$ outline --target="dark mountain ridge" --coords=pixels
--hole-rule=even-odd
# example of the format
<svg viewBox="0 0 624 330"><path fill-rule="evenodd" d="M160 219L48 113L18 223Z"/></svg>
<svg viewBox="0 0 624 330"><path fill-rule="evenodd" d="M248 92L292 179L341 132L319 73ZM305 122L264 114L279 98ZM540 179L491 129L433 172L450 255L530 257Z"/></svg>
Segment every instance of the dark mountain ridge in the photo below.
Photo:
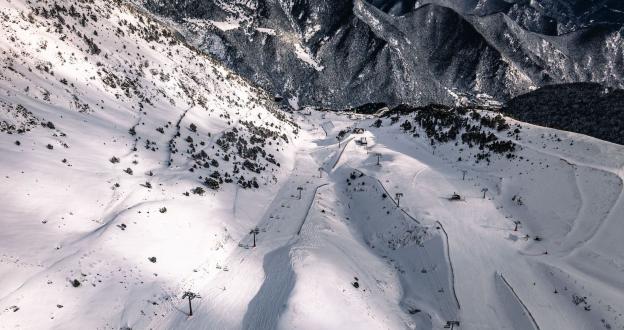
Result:
<svg viewBox="0 0 624 330"><path fill-rule="evenodd" d="M519 120L543 126L585 134L607 141L624 145L624 90L607 88L597 83L575 83L560 85L549 85L537 90L517 97L511 100L502 108L502 112Z"/></svg>
<svg viewBox="0 0 624 330"><path fill-rule="evenodd" d="M581 9L556 10L563 0L545 2L537 9L526 1L456 1L446 0L424 1L375 1L349 0L304 2L253 0L218 1L212 0L170 1L158 0L142 0L141 4L151 11L172 21L189 42L218 58L231 68L276 94L284 96L293 105L311 105L338 108L352 107L367 103L381 102L393 105L401 103L421 104L434 103L458 104L467 96L489 95L498 100L504 101L538 87L553 83L600 82L609 86L622 87L624 72L624 33L617 14L606 23L564 25L561 17L549 27L538 22L551 20L553 10L564 18ZM531 23L521 17L528 15L536 19ZM580 18L573 21L586 22Z"/></svg>

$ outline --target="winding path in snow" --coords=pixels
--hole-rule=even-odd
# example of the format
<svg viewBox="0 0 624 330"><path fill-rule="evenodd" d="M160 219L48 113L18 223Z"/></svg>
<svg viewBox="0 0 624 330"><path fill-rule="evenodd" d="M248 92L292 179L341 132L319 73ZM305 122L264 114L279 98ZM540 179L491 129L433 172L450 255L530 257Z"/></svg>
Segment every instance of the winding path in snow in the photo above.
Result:
<svg viewBox="0 0 624 330"><path fill-rule="evenodd" d="M448 234L444 228L444 226L439 221L435 221L440 227L445 237L445 250L448 262L450 269L452 288L454 298L458 309L461 309L461 305L457 296L455 286L456 281L455 280L455 274L452 259L450 253L450 245L448 237Z"/></svg>
<svg viewBox="0 0 624 330"><path fill-rule="evenodd" d="M579 217L583 210L587 208L587 202L589 193L584 190L579 183L578 174L580 168L586 168L592 170L600 171L614 175L619 179L620 185L620 191L616 200L610 207L606 215L599 218L596 224L584 232L580 233L581 238L569 238L575 232L575 226L579 222L580 218L575 219L573 226L566 236L564 243L567 243L568 246L564 247L560 252L566 255L570 255L585 245L593 239L603 226L605 222L612 218L614 213L621 213L614 210L624 210L624 166L618 169L591 163L585 161L575 160L560 152L547 151L537 148L531 144L513 140L515 144L531 150L536 153L545 155L551 157L559 158L574 169L576 186L581 195L582 203L578 215ZM570 239L576 242L568 243Z"/></svg>

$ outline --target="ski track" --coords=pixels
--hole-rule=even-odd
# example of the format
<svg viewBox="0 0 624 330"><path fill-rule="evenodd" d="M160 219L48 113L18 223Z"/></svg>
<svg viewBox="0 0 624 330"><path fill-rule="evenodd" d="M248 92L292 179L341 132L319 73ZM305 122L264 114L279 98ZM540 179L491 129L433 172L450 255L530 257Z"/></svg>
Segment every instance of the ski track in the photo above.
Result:
<svg viewBox="0 0 624 330"><path fill-rule="evenodd" d="M442 224L439 221L435 222L439 225L445 237L445 250L448 261L448 264L450 268L451 275L451 279L453 294L458 309L461 309L461 305L457 296L455 288L455 282L456 284L455 278L455 274L452 259L450 255L450 244L448 239L448 235Z"/></svg>
<svg viewBox="0 0 624 330"><path fill-rule="evenodd" d="M300 226L298 230L297 231L297 235L300 235L303 228L309 215L310 210L313 205L314 201L315 201L318 190L320 188L327 185L327 183L325 184L323 184L316 187L314 193L313 192L313 197L308 205L306 209L306 212L304 216Z"/></svg>
<svg viewBox="0 0 624 330"><path fill-rule="evenodd" d="M340 151L337 156L333 156L335 157L335 161L333 165L331 166L331 170L334 170L340 161L342 156L344 152L347 148L349 144L354 138L355 137L351 137L347 140L342 142L343 145Z"/></svg>
<svg viewBox="0 0 624 330"><path fill-rule="evenodd" d="M314 161L304 158L315 150L325 149L333 146L324 144L333 137L321 126L326 137L312 150L298 153L297 166L299 176L293 172L271 203L258 226L267 230L259 236L259 247L254 250L236 248L224 264L230 267L229 272L245 272L246 264L253 260L261 259L263 278L257 289L250 288L247 303L244 297L238 304L245 304L241 329L274 329L280 327L280 319L290 302L291 296L298 283L297 273L293 266L293 255L324 243L315 230L317 225L307 222L320 189L341 180L341 173L346 173L352 160L350 154L359 152L359 149L350 147L350 143L355 137L345 139L343 147L330 153L324 163L324 168L331 164L331 170L322 181L330 181L314 185L311 190L318 168L313 168ZM296 202L293 189L300 185L306 187L304 197L306 206L301 208L299 225L284 227L271 222L271 216L279 214L285 203ZM444 234L443 243L444 254L449 271L448 279L457 311L462 307L460 303L461 296L456 290L457 283L456 272L464 272L462 264L457 271L452 256L452 249L461 249L462 247L451 248L452 239L442 221L435 219L434 224L440 227L439 233ZM229 286L233 285L234 280L215 280L221 273L191 284L205 287L200 291L205 298L198 303L199 308L210 309L214 307L223 291L210 282L215 282ZM540 329L536 319L518 293L500 271L495 271L495 277L518 303L507 306L513 312L514 308L522 313L535 329ZM352 168L376 181L389 198L393 205L398 206L397 202L378 176L374 172L380 169L360 169ZM567 253L570 254L593 238L607 218L606 217L586 235L584 243L577 245ZM463 325L468 328L488 327L482 318L465 319ZM583 202L576 218L582 214L587 202L586 192L576 176L576 186ZM418 224L422 223L404 208L411 205L407 199L405 205L398 208L403 215ZM440 299L438 303L444 314L451 317L454 308ZM438 175L444 178L446 184L462 192L462 187L450 182L448 173L441 171ZM411 176L410 185L414 186L417 179L424 175L424 168L418 168ZM584 166L592 170L605 171L605 168L595 167L588 164L576 164L569 160L565 160L578 171L578 166ZM220 327L237 327L227 321L223 322L216 319L214 325ZM608 211L610 215L620 202L622 193ZM244 237L238 245L249 246L249 237ZM271 247L263 247L263 240L273 240ZM497 316L497 322L504 323L505 318L494 311ZM557 155L536 150L552 158ZM517 251L518 255L532 256L522 251ZM574 232L577 227L572 227L566 237ZM418 155L407 155L417 161ZM453 230L459 230L456 224L452 224ZM459 181L460 186L469 183ZM415 150L417 154L425 150ZM578 225L578 218L573 224ZM294 216L291 210L289 217ZM432 286L440 286L436 282ZM424 254L428 255L425 247ZM231 306L232 302L224 307ZM435 162L440 160L429 160Z"/></svg>
<svg viewBox="0 0 624 330"><path fill-rule="evenodd" d="M386 194L388 199L392 202L393 206L399 210L402 218L408 219L416 224L421 225L420 221L410 214L404 209L398 205L397 201L393 199L385 186L377 177L366 174L363 171L349 167L348 169L360 173L366 177L370 177ZM443 297L440 299L436 294L435 299L439 305L441 314L445 314L448 318L456 318L457 314L453 307L448 302L448 300ZM427 267L437 262L431 256L426 245L422 245L420 248L425 257L424 259L415 254L411 256L412 259L416 259L418 264L422 267ZM447 263L451 272L447 280L454 296L454 301L457 305L457 311L460 307L455 291L453 268L450 258L447 258ZM447 286L441 285L437 276L433 278L427 278L430 288L443 288ZM448 239L443 240L443 244L446 244L445 249L448 248ZM406 304L403 298L400 305ZM402 278L405 275L401 275Z"/></svg>
<svg viewBox="0 0 624 330"><path fill-rule="evenodd" d="M99 226L90 232L85 234L80 237L65 243L74 251L68 253L54 261L48 266L24 280L20 286L14 290L1 297L0 300L1 301L15 293L28 284L45 275L46 272L67 261L83 252L84 252L84 246L88 240L98 238L121 216L130 211L147 204L158 203L158 201L151 201L147 202L140 202L132 205L119 212L106 216L107 219ZM119 204L123 203L122 200Z"/></svg>
<svg viewBox="0 0 624 330"><path fill-rule="evenodd" d="M219 272L211 276L190 281L186 281L186 286L205 287L200 292L203 298L197 303L198 308L210 308L220 303L218 298L227 292L210 283L218 282L226 288L237 280L230 275L244 276L244 269L250 267L249 262L262 256L263 264L264 278L257 291L248 303L242 319L242 328L247 329L259 328L266 329L275 328L280 312L287 300L294 284L294 274L290 265L289 253L305 222L309 208L313 205L316 192L323 184L316 186L310 194L310 181L307 175L301 175L301 169L309 168L314 162L304 153L298 153L297 163L274 198L269 205L257 226L263 231L258 235L257 248L251 248L250 235L244 236L232 253L223 263L228 268L228 272ZM306 207L300 208L299 220L291 218L287 219L281 218L283 205L298 204L306 203ZM297 200L295 189L298 185L304 187L301 200ZM229 328L235 325L225 321L216 321L215 325ZM286 221L290 222L287 226L279 225L276 221ZM179 310L184 309L185 301L180 301L181 308L173 308ZM238 210L235 204L233 212ZM169 311L175 313L174 309ZM312 171L308 169L307 173Z"/></svg>
<svg viewBox="0 0 624 330"><path fill-rule="evenodd" d="M513 141L516 144L522 147L530 149L534 152L552 157L558 157L574 169L576 185L581 196L582 202L587 199L587 194L578 182L578 176L579 167L584 167L590 169L609 173L618 177L620 181L620 191L616 200L611 206L606 216L600 218L598 222L587 232L581 240L578 240L569 247L561 251L564 254L569 256L590 242L600 230L608 219L612 217L612 214L615 209L621 209L624 202L624 188L622 184L624 181L624 167L618 169L589 163L572 159L560 153L554 152L546 152L530 144ZM579 211L579 215L587 207L587 203L583 203ZM571 228L568 234L572 233L575 228ZM578 217L573 225L578 225Z"/></svg>
<svg viewBox="0 0 624 330"><path fill-rule="evenodd" d="M274 329L277 327L279 316L282 312L295 285L295 274L292 268L290 256L292 247L296 245L300 238L300 236L315 200L319 189L328 184L328 182L315 187L312 193L299 226L296 232L292 234L292 238L289 243L274 250L266 254L264 258L263 267L265 275L264 280L259 290L249 304L243 320L242 329ZM329 158L335 158L336 160L332 169L338 164L342 155L353 138L352 137L343 142L343 146L337 155L335 153Z"/></svg>
<svg viewBox="0 0 624 330"><path fill-rule="evenodd" d="M298 317L314 310L314 300L305 301L308 311L302 311L297 298L313 296L323 303L341 302L335 306L317 306L337 309L341 317L330 321L349 320L339 328L442 328L448 320L461 320L461 329L491 329L524 328L543 329L573 328L576 321L596 321L605 315L576 313L567 296L550 294L551 287L563 283L566 292L571 284L594 300L607 291L618 304L616 274L592 274L593 259L573 259L580 252L591 252L618 267L619 255L600 255L592 244L624 214L624 164L591 157L591 152L578 155L538 147L542 145L511 140L519 147L550 160L559 160L571 167L580 204L573 219L555 224L563 226L561 242L520 242L520 234L536 234L523 228L517 233L508 228L512 219L503 208L503 184L496 183L499 174L490 169L471 167L466 181L456 178L463 163L455 162L441 149L408 136L392 124L354 136L351 129L377 117L307 110L295 114L304 136L295 142L296 152L284 156L295 165L275 175L284 175L277 186L263 185L270 192L263 204L249 206L245 189L219 189L234 201L226 211L230 226L260 228L255 248L246 228L235 228L233 237L228 236L220 252L193 260L193 273L182 267L183 277L153 281L153 291L130 290L126 293L142 295L134 301L115 295L115 303L122 306L115 322L103 318L107 328L192 329L232 329L325 328L322 323L298 323ZM16 289L0 296L0 318L9 313L7 307L22 302L30 287L36 288L53 273L81 274L80 255L103 251L104 241L115 244L116 235L106 236L121 222L146 206L161 206L172 196L154 198L137 187L105 194L95 228L82 229L64 228L70 233L58 243L66 248L47 260L48 265L22 279ZM181 138L182 125L191 115L198 120L210 120L197 114L194 101L181 108L174 105L173 98L162 106L167 115L128 112L114 128L133 122L131 129L154 130L152 126L175 120L174 129L161 137L169 143L163 153L144 158L135 153L141 137L154 139L153 135L141 134L128 138L121 159L122 165L141 157L141 169L174 173L169 181L177 181L172 145ZM15 87L5 87L7 104L19 101L35 109L35 114L54 119L59 127L76 123L55 118L57 112L86 126L74 113L61 111L62 104L48 104ZM599 210L594 209L603 196L591 193L597 180L582 180L603 175L619 179L617 195ZM260 115L243 100L231 122L260 119ZM180 298L185 289L200 293L201 299L194 300L194 316L186 315L187 301ZM210 130L213 134L197 150L211 151L225 126ZM105 182L138 185L140 180L107 174ZM158 294L166 300L144 314L145 299L156 299ZM453 191L461 193L464 203L451 203L443 196ZM217 87L200 93L231 92L209 79L201 83ZM46 133L49 142L61 145L70 140ZM154 68L172 66L148 54ZM374 165L372 149L384 155L380 166ZM199 241L211 242L213 232L205 228ZM352 141L361 136L369 139L364 149ZM57 35L45 35L57 49L65 44L56 44ZM346 138L336 143L336 133L346 129ZM553 269L567 276L567 283L553 275ZM490 188L488 198L481 198L479 188ZM230 126L230 104L222 105ZM117 257L124 260L134 251L121 251ZM355 171L364 175L349 182L349 175ZM423 237L400 236L423 230ZM390 191L405 193L400 203ZM207 223L223 215L205 214ZM550 254L532 252L552 246ZM36 317L25 305L20 313ZM109 172L99 169L92 171L95 177ZM23 15L17 26L29 26ZM94 117L95 124L105 126L102 118ZM310 279L308 272L327 277ZM26 75L12 68L5 73ZM68 299L66 312L76 300ZM36 54L45 54L45 48L38 47ZM84 266L87 273L100 270ZM297 198L297 187L302 187L301 198ZM137 50L149 45L137 42ZM127 264L139 264L138 256ZM57 74L66 74L61 64ZM61 93L53 98L65 101ZM36 44L35 39L19 42ZM586 262L581 267L572 262ZM358 17L364 13L356 7Z"/></svg>
<svg viewBox="0 0 624 330"><path fill-rule="evenodd" d="M532 314L524 303L517 294L513 287L510 284L504 276L503 274L497 272L496 275L495 273L496 278L500 278L500 280L505 286L513 295L521 307L523 311L523 315L527 315L526 316L530 321L534 329L539 330L540 330L540 328Z"/></svg>

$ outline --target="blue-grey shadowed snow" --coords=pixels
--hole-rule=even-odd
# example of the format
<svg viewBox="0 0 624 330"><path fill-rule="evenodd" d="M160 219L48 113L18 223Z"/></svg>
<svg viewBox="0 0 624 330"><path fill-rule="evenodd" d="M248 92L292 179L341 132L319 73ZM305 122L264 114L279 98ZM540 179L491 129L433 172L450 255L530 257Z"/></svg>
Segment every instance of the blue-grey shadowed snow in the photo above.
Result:
<svg viewBox="0 0 624 330"><path fill-rule="evenodd" d="M263 266L265 274L265 279L258 292L249 304L243 320L243 329L255 330L264 329L276 329L278 324L279 318L285 308L295 284L295 279L296 275L293 271L290 257L291 243L278 249L266 255L264 259Z"/></svg>

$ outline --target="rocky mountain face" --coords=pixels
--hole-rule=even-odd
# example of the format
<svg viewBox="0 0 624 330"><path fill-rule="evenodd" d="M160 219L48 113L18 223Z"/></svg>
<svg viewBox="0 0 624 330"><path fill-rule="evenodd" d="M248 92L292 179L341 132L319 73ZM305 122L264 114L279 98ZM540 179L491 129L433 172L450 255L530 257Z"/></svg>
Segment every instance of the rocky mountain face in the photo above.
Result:
<svg viewBox="0 0 624 330"><path fill-rule="evenodd" d="M613 0L586 1L582 0L557 0L539 1L517 0L418 0L414 6L421 6L425 4L435 4L445 6L466 14L483 16L501 12L508 16L524 29L541 34L552 35L561 35L582 29L603 26L620 27L624 21L624 5L621 1ZM410 1L402 1L406 4Z"/></svg>
<svg viewBox="0 0 624 330"><path fill-rule="evenodd" d="M460 102L467 95L490 95L501 102L546 84L591 81L621 87L624 70L624 50L621 4L616 1L591 2L568 0L533 1L471 0L384 0L294 1L239 0L233 1L205 0L177 1L135 0L147 9L172 22L187 40L205 52L211 54L242 75L253 80L274 93L287 97L292 105L315 105L336 108L350 107L371 102L423 104L433 102L450 104Z"/></svg>

